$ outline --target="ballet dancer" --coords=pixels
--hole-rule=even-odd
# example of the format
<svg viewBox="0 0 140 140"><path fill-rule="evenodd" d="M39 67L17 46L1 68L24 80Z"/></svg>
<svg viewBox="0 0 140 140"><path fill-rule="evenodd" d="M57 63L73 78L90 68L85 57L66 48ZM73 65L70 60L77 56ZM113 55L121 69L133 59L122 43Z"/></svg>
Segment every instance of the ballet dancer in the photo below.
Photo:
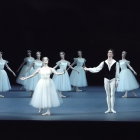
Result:
<svg viewBox="0 0 140 140"><path fill-rule="evenodd" d="M125 92L125 94L121 97L126 98L127 98L128 91L132 91L134 92L132 92L136 98L137 95L133 90L138 89L139 87L139 85L134 75L133 76L133 72L136 76L137 74L133 68L131 67L130 62L131 61L126 60L127 51L126 53L126 51L122 51L122 60L119 61L119 65L121 69L121 71L119 75L119 80L117 90L119 92Z"/></svg>
<svg viewBox="0 0 140 140"><path fill-rule="evenodd" d="M3 58L3 54L4 53L0 52L0 92L5 92L10 90L11 88L10 82L7 74L5 70L4 69L5 66L16 78L16 75L13 71L8 65L8 61L4 60ZM0 95L0 97L5 97L2 95Z"/></svg>
<svg viewBox="0 0 140 140"><path fill-rule="evenodd" d="M104 74L104 85L106 93L106 97L107 103L108 108L106 112L105 110L105 113L116 113L115 109L114 111L115 96L115 92L119 78L119 69L118 62L115 62L117 61L113 59L114 54L112 49L109 49L107 55L108 55L108 59L100 63L100 65L96 67L92 68L85 68L87 67L83 68L87 71L89 71L93 73L96 73L102 70L103 68Z"/></svg>
<svg viewBox="0 0 140 140"><path fill-rule="evenodd" d="M32 53L31 50L27 50L27 57L25 58L24 59L23 63L21 64L17 71L18 73L20 71L19 75L18 76L16 81L17 83L22 85L21 90L24 86L25 89L28 89L28 86L31 80L26 81L26 82L21 80L20 77L23 77L29 75L33 72L33 68L29 70L31 71L28 71L28 70L31 66L35 59L32 57ZM20 70L21 68L21 71Z"/></svg>
<svg viewBox="0 0 140 140"><path fill-rule="evenodd" d="M65 60L65 52L60 52L60 56L61 60L57 62L55 67L54 68L55 70L58 66L60 68L56 70L59 72L63 72L65 69L65 74L61 75L55 75L54 73L53 79L56 86L57 91L58 90L60 97L65 98L66 96L61 93L64 91L71 91L71 85L69 75L66 69L67 69L68 66L73 70L77 71L79 73L78 71L71 66L69 61Z"/></svg>
<svg viewBox="0 0 140 140"><path fill-rule="evenodd" d="M36 54L36 59L32 64L27 71L27 72L31 70L29 69L32 69L33 68L32 74L33 73L36 71L37 71L37 69L41 68L43 64L41 60L41 52L37 51ZM26 90L33 91L34 91L35 88L40 78L40 75L39 74L35 75L35 76L30 79L32 79L30 83L28 83L28 87L26 87Z"/></svg>
<svg viewBox="0 0 140 140"><path fill-rule="evenodd" d="M56 90L55 85L53 81L50 77L51 74L53 73L58 75L62 75L66 72L65 71L61 72L56 72L55 69L52 68L48 66L48 63L49 61L47 57L43 57L42 62L43 60L43 67L40 68L35 72L31 75L27 77L23 77L19 79L24 80L26 80L33 77L37 74L39 74L41 78L40 79L38 82L33 94L33 96L31 100L31 105L36 108L39 108L39 114L42 110L43 109L47 109L47 112L41 114L44 116L45 115L51 115L50 108L54 107L58 107L62 103L62 99L59 96Z"/></svg>
<svg viewBox="0 0 140 140"><path fill-rule="evenodd" d="M86 87L87 85L87 81L86 74L83 67L85 67L85 65L86 59L82 57L82 51L78 51L77 54L78 52L78 57L76 58L74 58L74 62L73 62L72 66L75 65L77 65L73 68L75 69L80 72L79 73L79 74L74 70L72 70L70 77L71 85L75 88L76 92L82 91L82 90L78 88L80 87Z"/></svg>

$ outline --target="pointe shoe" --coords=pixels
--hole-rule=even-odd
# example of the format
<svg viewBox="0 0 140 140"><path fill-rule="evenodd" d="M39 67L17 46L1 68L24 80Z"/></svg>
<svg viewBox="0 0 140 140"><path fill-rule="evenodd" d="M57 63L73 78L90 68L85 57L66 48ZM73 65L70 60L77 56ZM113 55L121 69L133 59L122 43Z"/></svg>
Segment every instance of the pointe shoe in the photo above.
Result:
<svg viewBox="0 0 140 140"><path fill-rule="evenodd" d="M111 111L109 108L106 112L105 110L105 114L112 112Z"/></svg>
<svg viewBox="0 0 140 140"><path fill-rule="evenodd" d="M117 112L113 109L111 109L112 114L113 113L115 113Z"/></svg>
<svg viewBox="0 0 140 140"><path fill-rule="evenodd" d="M59 96L62 98L66 98L66 96L62 95Z"/></svg>
<svg viewBox="0 0 140 140"><path fill-rule="evenodd" d="M23 86L22 88L21 86L19 90L23 90Z"/></svg>
<svg viewBox="0 0 140 140"><path fill-rule="evenodd" d="M47 111L47 112L42 114L42 116L46 116L46 115L50 116L51 114L51 113Z"/></svg>
<svg viewBox="0 0 140 140"><path fill-rule="evenodd" d="M127 98L127 95L123 95L122 98Z"/></svg>
<svg viewBox="0 0 140 140"><path fill-rule="evenodd" d="M39 109L39 113L41 113L42 109Z"/></svg>
<svg viewBox="0 0 140 140"><path fill-rule="evenodd" d="M4 96L2 95L0 95L0 98L4 98Z"/></svg>
<svg viewBox="0 0 140 140"><path fill-rule="evenodd" d="M134 97L137 97L137 94L133 92Z"/></svg>
<svg viewBox="0 0 140 140"><path fill-rule="evenodd" d="M78 89L76 89L76 92L82 92L82 90Z"/></svg>

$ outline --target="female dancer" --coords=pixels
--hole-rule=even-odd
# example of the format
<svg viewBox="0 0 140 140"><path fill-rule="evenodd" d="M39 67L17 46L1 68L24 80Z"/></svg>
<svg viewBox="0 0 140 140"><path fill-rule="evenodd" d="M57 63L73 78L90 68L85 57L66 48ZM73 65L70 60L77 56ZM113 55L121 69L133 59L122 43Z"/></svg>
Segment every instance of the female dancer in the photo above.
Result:
<svg viewBox="0 0 140 140"><path fill-rule="evenodd" d="M63 95L62 92L63 91L71 91L71 87L70 80L67 70L65 73L66 74L61 75L57 76L59 75L54 75L53 78L54 82L56 86L56 88L59 92L60 97L64 98L67 97ZM60 72L64 72L62 71L66 70L67 66L68 66L72 69L78 72L78 71L71 66L69 61L65 60L65 54L64 52L60 52L60 56L61 60L57 62L55 67L54 68L55 70L58 66L60 68L56 71Z"/></svg>
<svg viewBox="0 0 140 140"><path fill-rule="evenodd" d="M32 74L33 73L36 71L37 71L37 69L41 68L43 63L42 64L41 57L41 52L37 51L39 52L36 52L36 59L32 64L28 70L29 72L31 68L32 69L33 68ZM37 74L35 76L30 79L32 79L30 83L29 83L27 87L26 85L26 90L33 91L34 91L35 88L40 78L40 76L41 75Z"/></svg>
<svg viewBox="0 0 140 140"><path fill-rule="evenodd" d="M20 77L23 77L29 75L33 72L33 68L29 70L31 71L28 71L28 70L31 66L34 61L34 58L32 56L31 50L27 50L27 56L24 60L23 62L18 69L17 72L21 69L21 70L18 76L16 81L17 83L22 85L22 87L23 85L26 90L26 88L29 89L27 88L30 81L29 80L27 81L26 82L21 80Z"/></svg>
<svg viewBox="0 0 140 140"><path fill-rule="evenodd" d="M37 74L39 74L41 78L40 79L37 84L36 88L35 88L33 96L31 100L31 105L36 108L39 108L39 113L40 113L42 109L47 109L47 112L41 114L44 115L51 115L50 110L50 108L55 107L56 107L60 106L61 102L61 101L56 90L53 80L50 77L51 74L54 73L58 75L61 75L65 73L65 71L61 72L60 73L55 71L56 70L48 66L48 59L47 57L43 57L42 62L43 60L43 67L38 69L36 72L31 75L27 77L22 77L21 80L25 80L33 77Z"/></svg>
<svg viewBox="0 0 140 140"><path fill-rule="evenodd" d="M3 92L8 91L12 88L11 87L8 76L5 70L4 69L5 65L7 69L15 76L17 76L15 74L8 65L8 63L7 65L8 61L4 60L2 56L4 55L2 54L4 53L0 52L0 92ZM5 97L1 95L0 95L0 97Z"/></svg>
<svg viewBox="0 0 140 140"><path fill-rule="evenodd" d="M113 59L114 54L112 49L108 50L108 59L100 63L100 65L96 67L92 68L85 68L87 67L83 68L87 71L89 71L93 73L96 73L102 70L103 68L104 74L104 85L106 93L106 99L108 108L106 112L105 110L105 113L116 113L115 109L114 111L115 96L115 92L118 81L119 73L119 69L118 62L115 62L117 61Z"/></svg>
<svg viewBox="0 0 140 140"><path fill-rule="evenodd" d="M122 53L122 60L119 61L119 65L121 69L121 71L119 75L119 81L117 89L118 92L125 92L125 94L121 97L127 98L127 92L130 91L134 90L140 87L139 86L139 85L134 75L133 76L133 72L136 76L137 74L134 70L130 65L130 61L126 60L126 57L127 53L128 52L124 51ZM138 95L134 92L131 92L135 95L133 96L137 96Z"/></svg>
<svg viewBox="0 0 140 140"><path fill-rule="evenodd" d="M85 58L82 57L82 51L78 51L77 54L78 52L78 58L74 58L74 62L73 65L77 64L76 65L74 68L75 69L80 72L79 73L79 74L75 71L73 70L71 73L70 77L71 85L74 87L75 87L76 91L76 92L83 91L78 88L81 87L86 87L87 85L86 73L85 72L83 66L85 67L85 62L86 62Z"/></svg>

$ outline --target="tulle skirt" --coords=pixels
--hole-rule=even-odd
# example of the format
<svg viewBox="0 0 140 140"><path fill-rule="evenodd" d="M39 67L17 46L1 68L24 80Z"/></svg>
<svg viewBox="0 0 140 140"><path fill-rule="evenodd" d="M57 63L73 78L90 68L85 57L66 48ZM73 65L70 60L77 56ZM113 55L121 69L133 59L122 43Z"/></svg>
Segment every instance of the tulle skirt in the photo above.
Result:
<svg viewBox="0 0 140 140"><path fill-rule="evenodd" d="M36 86L37 86L37 84L40 79L40 75L38 74L37 74L35 76L31 78L30 83L28 86L28 90L30 91L34 91ZM33 71L33 72L34 73L36 70ZM27 88L26 87L26 89L27 89Z"/></svg>
<svg viewBox="0 0 140 140"><path fill-rule="evenodd" d="M57 90L62 91L71 91L71 85L69 76L67 71L66 70L65 74L61 75L55 75L54 73L53 80L54 82ZM58 68L57 72L62 72L65 70L59 69Z"/></svg>
<svg viewBox="0 0 140 140"><path fill-rule="evenodd" d="M9 91L11 88L10 82L7 74L5 70L0 70L0 92L2 92Z"/></svg>
<svg viewBox="0 0 140 140"><path fill-rule="evenodd" d="M72 71L70 77L71 84L72 86L81 87L86 87L87 85L87 81L86 74L83 68L84 67L78 66L73 67L80 72L78 73L77 71L73 70Z"/></svg>
<svg viewBox="0 0 140 140"><path fill-rule="evenodd" d="M122 92L129 91L139 88L139 84L136 79L132 72L130 71L132 70L126 69L125 69L121 71L119 77L119 81L117 89L118 92Z"/></svg>
<svg viewBox="0 0 140 140"><path fill-rule="evenodd" d="M24 88L28 91L30 91L32 86L33 80L33 78L28 78L30 79L25 80L24 84ZM27 77L33 74L34 70L32 67L30 70L26 72L25 77Z"/></svg>
<svg viewBox="0 0 140 140"><path fill-rule="evenodd" d="M60 106L61 102L62 104L62 99L59 97L54 84L53 80L49 78L47 79L43 78L45 79L40 79L38 83L37 84L37 85L33 94L33 96L31 100L31 103L30 103L33 107L42 109L47 108L56 107Z"/></svg>
<svg viewBox="0 0 140 140"><path fill-rule="evenodd" d="M16 83L23 85L24 85L26 81L24 80L20 80L21 77L25 77L26 73L29 68L29 66L25 65L24 65L21 70L16 80Z"/></svg>

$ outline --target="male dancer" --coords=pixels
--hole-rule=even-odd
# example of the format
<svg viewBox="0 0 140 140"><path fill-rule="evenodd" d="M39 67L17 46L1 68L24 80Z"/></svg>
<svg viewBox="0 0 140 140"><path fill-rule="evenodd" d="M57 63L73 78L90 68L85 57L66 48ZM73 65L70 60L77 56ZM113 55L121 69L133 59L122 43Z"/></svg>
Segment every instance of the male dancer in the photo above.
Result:
<svg viewBox="0 0 140 140"><path fill-rule="evenodd" d="M118 81L119 73L119 66L118 62L115 62L117 61L113 59L113 56L114 54L112 49L108 50L108 55L107 53L108 59L100 63L100 65L96 67L92 68L85 68L87 67L83 68L87 71L89 71L93 73L96 73L102 70L103 68L104 74L104 85L106 93L106 97L107 103L108 108L106 112L105 110L105 113L116 113L115 109L114 111L115 96L115 92Z"/></svg>

